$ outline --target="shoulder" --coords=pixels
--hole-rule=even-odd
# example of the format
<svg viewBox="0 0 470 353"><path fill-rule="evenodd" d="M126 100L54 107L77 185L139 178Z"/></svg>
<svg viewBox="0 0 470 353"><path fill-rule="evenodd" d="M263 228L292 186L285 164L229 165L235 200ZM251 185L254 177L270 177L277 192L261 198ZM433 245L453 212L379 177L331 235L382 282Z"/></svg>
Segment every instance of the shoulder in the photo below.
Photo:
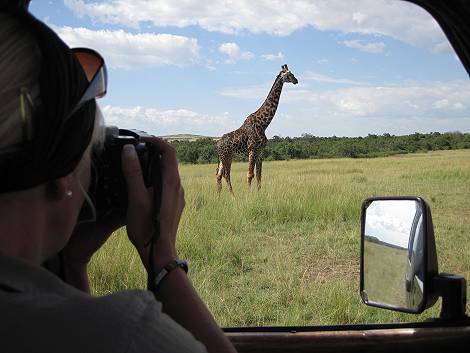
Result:
<svg viewBox="0 0 470 353"><path fill-rule="evenodd" d="M96 351L105 352L126 352L139 321L151 301L151 296L144 291L126 291L102 297L96 297L85 295L69 295L65 296L57 293L46 292L0 293L0 311L4 320L0 320L0 328L3 344L7 346L9 352L21 352L32 351L33 345L41 351L56 352L63 350L70 352ZM161 305L153 299L155 308L153 312L158 313Z"/></svg>
<svg viewBox="0 0 470 353"><path fill-rule="evenodd" d="M127 339L123 344L127 348L122 351L131 353L152 352L206 352L205 347L199 342L187 331L162 311L162 305L150 291L140 290L128 290L106 296L93 298L93 303L88 303L88 309L96 315L100 327L115 326L109 333L113 335L119 334Z"/></svg>
<svg viewBox="0 0 470 353"><path fill-rule="evenodd" d="M4 312L7 320L2 320L7 326L0 323L0 327L8 338L7 346L12 348L11 352L31 351L31 341L45 351L54 352L64 350L71 352L96 351L105 352L155 352L159 351L172 352L177 348L182 352L204 352L204 347L199 343L186 331L161 311L161 303L156 301L152 293L144 290L128 290L101 297L83 296L64 297L51 294L37 295L30 297L13 294L16 298L10 301L10 308ZM189 349L181 350L181 344L177 342L181 337Z"/></svg>
<svg viewBox="0 0 470 353"><path fill-rule="evenodd" d="M128 291L120 293L123 295L118 300L125 300L127 296L137 292L139 298L132 298L132 305L138 311L131 314L134 327L131 331L133 332L129 345L128 353L154 352L179 353L177 352L200 353L206 352L205 346L194 338L190 332L189 332L162 311L162 304L156 300L151 292L147 291Z"/></svg>

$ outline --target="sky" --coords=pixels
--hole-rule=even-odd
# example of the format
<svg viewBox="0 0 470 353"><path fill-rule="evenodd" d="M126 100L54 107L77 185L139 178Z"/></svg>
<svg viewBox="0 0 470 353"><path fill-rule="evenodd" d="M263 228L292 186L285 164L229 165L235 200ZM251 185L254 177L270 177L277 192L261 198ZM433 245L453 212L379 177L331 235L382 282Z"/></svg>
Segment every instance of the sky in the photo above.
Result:
<svg viewBox="0 0 470 353"><path fill-rule="evenodd" d="M408 244L410 236L411 229L418 205L417 201L411 200L376 200L371 203L367 210L365 228L365 235L376 237L380 241L404 248L408 248Z"/></svg>
<svg viewBox="0 0 470 353"><path fill-rule="evenodd" d="M285 83L276 115L266 131L267 136L295 137L306 133L318 136L362 136L387 133L401 135L422 132L470 131L470 83L468 75L438 25L427 12L413 4L398 0L178 0L53 0L32 0L30 7L32 13L53 28L68 45L93 48L102 54L107 64L109 79L107 96L99 100L106 124L139 129L160 136L175 134L195 134L215 137L238 128L249 114L257 110L265 99L282 65L286 64L299 81L297 85Z"/></svg>

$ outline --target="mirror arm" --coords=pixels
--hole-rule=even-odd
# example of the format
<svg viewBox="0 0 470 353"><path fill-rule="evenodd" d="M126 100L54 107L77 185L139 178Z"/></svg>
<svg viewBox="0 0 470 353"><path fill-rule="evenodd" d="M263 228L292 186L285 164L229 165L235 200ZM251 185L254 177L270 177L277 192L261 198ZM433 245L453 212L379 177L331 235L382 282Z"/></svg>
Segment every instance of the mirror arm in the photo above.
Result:
<svg viewBox="0 0 470 353"><path fill-rule="evenodd" d="M433 292L442 298L442 304L440 316L440 320L456 320L469 319L466 315L466 281L463 276L444 273L440 273L434 277L432 282Z"/></svg>

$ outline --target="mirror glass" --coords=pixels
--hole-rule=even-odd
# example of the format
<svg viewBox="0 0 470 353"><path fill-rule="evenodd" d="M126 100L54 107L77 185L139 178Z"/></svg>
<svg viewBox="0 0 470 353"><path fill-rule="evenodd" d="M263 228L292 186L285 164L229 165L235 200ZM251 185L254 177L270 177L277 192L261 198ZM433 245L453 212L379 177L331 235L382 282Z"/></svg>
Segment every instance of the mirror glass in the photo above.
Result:
<svg viewBox="0 0 470 353"><path fill-rule="evenodd" d="M424 298L423 291L424 261L424 221L422 204L416 200L373 200L366 209L363 239L363 286L361 294L367 304L386 306L413 312L418 312Z"/></svg>

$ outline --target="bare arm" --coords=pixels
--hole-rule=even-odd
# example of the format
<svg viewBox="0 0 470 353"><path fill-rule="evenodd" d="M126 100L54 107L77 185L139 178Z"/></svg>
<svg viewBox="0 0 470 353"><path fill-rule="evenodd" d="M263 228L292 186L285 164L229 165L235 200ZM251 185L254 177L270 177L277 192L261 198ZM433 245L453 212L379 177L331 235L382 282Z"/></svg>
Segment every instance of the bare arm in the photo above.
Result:
<svg viewBox="0 0 470 353"><path fill-rule="evenodd" d="M184 327L206 346L208 352L236 352L234 347L217 324L206 306L202 301L184 271L178 268L170 272L162 282L156 294L163 305L163 310L178 323ZM158 138L151 138L146 142L155 144L162 154L162 196L160 218L160 237L154 247L154 267L157 272L168 263L177 257L175 244L177 231L180 219L184 206L184 193L179 176L175 150L170 145ZM136 248L144 265L148 271L149 248L145 246L152 235L152 223L153 211L152 196L144 185L139 162L133 146L125 146L123 153L123 169L129 190L129 205L127 217L127 229L130 240Z"/></svg>
<svg viewBox="0 0 470 353"><path fill-rule="evenodd" d="M200 341L205 344L208 352L236 352L236 350L215 321L206 306L199 297L190 281L183 270L179 269L171 272L163 281L158 293L158 298L163 304L163 310L181 325L189 331Z"/></svg>
<svg viewBox="0 0 470 353"><path fill-rule="evenodd" d="M88 276L87 269L87 264L76 264L66 263L65 266L65 278L67 283L82 291L90 294L91 293L90 289Z"/></svg>
<svg viewBox="0 0 470 353"><path fill-rule="evenodd" d="M87 270L87 263L76 263L72 262L65 257L64 253L61 254L58 254L43 263L43 267L56 275L69 284L82 291L90 294L90 289Z"/></svg>
<svg viewBox="0 0 470 353"><path fill-rule="evenodd" d="M62 263L64 280L69 284L86 293L91 293L89 283L87 268L89 262L92 256L107 240L115 230L125 223L115 217L106 217L98 222L86 223L77 225L70 239L58 258Z"/></svg>

